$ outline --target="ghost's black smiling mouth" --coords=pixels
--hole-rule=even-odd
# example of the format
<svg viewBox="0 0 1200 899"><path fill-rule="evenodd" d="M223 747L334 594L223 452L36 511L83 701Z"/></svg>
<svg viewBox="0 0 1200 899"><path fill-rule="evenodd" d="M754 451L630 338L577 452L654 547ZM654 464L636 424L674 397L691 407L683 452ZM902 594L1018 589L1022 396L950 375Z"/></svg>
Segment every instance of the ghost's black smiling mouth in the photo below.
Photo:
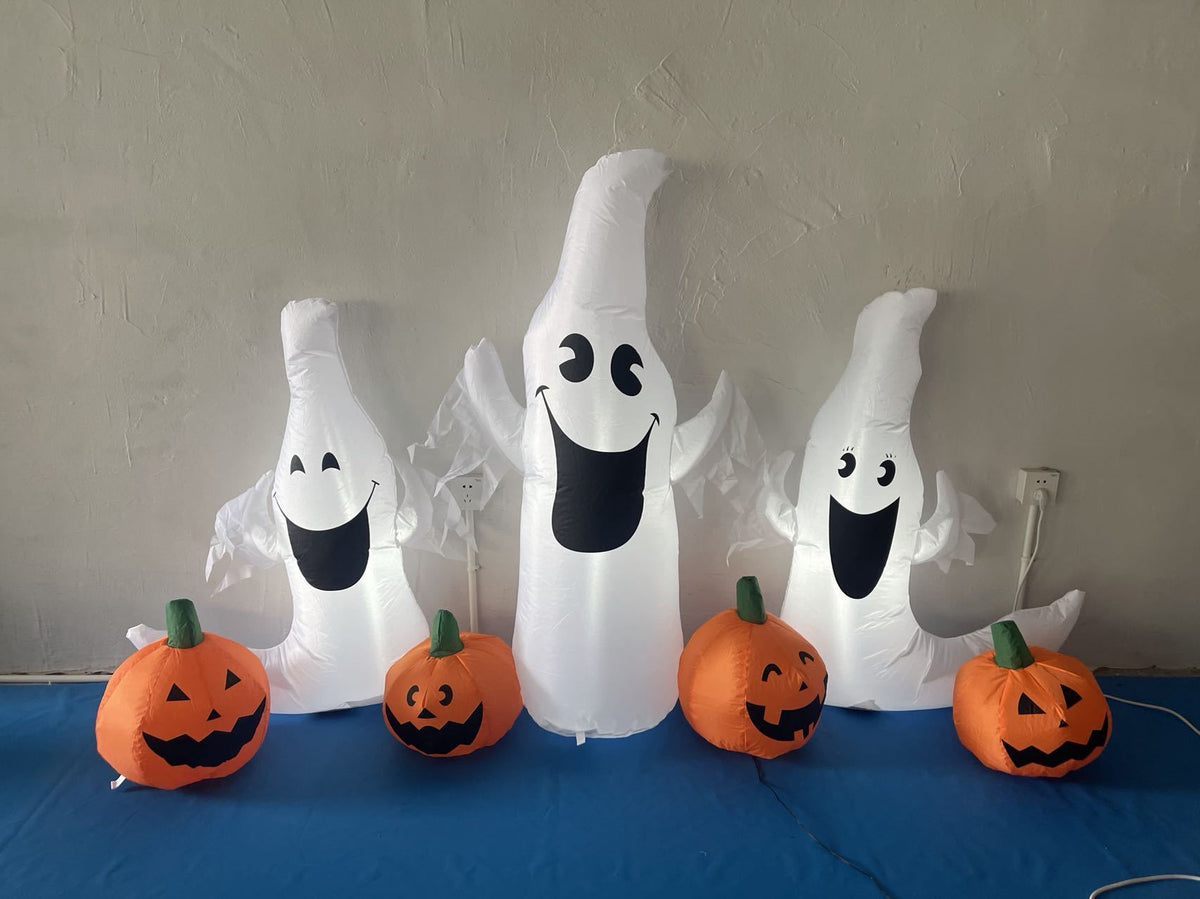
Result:
<svg viewBox="0 0 1200 899"><path fill-rule="evenodd" d="M543 398L554 439L557 464L557 482L552 514L552 529L558 543L571 551L591 553L611 551L626 543L637 530L643 512L647 451L653 429L660 421L657 413L652 413L652 421L641 441L629 450L610 452L597 451L577 444L566 435L558 424L544 394L548 388L542 385L535 393Z"/></svg>
<svg viewBox="0 0 1200 899"><path fill-rule="evenodd" d="M829 549L833 573L840 589L849 597L859 599L871 593L878 583L889 556L898 514L899 497L888 506L873 513L860 514L849 511L831 496L829 511Z"/></svg>
<svg viewBox="0 0 1200 899"><path fill-rule="evenodd" d="M276 494L275 501L286 521L291 548L301 573L309 584L318 590L329 591L344 590L356 584L365 572L370 550L370 533L367 509L379 482L372 480L371 494L359 513L345 523L326 530L309 530L294 523L283 510Z"/></svg>

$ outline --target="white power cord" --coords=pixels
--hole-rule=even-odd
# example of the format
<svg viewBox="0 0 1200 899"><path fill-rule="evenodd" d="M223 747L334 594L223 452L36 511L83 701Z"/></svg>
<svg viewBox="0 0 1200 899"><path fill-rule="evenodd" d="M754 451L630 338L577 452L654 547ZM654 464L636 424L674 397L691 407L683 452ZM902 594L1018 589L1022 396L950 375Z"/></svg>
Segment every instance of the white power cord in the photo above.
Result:
<svg viewBox="0 0 1200 899"><path fill-rule="evenodd" d="M1095 899L1105 893L1129 886L1159 881L1178 880L1200 882L1200 875L1190 874L1160 874L1133 878L1105 885L1097 889L1090 894L1088 899Z"/></svg>
<svg viewBox="0 0 1200 899"><path fill-rule="evenodd" d="M1095 899L1105 893L1117 890L1124 887L1160 881L1179 880L1196 882L1200 883L1200 875L1192 874L1158 874L1133 878L1105 885L1097 889L1090 894L1088 899ZM1200 737L1200 729L1180 713L1172 709L1163 706L1131 700L1105 693L1107 699L1131 705L1165 712L1178 718L1190 729Z"/></svg>
<svg viewBox="0 0 1200 899"><path fill-rule="evenodd" d="M1200 729L1180 713L1172 709L1162 706L1126 699L1105 693L1104 696L1108 699L1135 706L1162 711L1172 715L1176 717L1180 720L1198 736L1200 736Z"/></svg>
<svg viewBox="0 0 1200 899"><path fill-rule="evenodd" d="M1024 537L1020 573L1014 597L1013 613L1023 606L1025 596L1027 579L1038 552L1042 523L1049 498L1047 489L1039 488L1034 495L1034 502L1029 508Z"/></svg>

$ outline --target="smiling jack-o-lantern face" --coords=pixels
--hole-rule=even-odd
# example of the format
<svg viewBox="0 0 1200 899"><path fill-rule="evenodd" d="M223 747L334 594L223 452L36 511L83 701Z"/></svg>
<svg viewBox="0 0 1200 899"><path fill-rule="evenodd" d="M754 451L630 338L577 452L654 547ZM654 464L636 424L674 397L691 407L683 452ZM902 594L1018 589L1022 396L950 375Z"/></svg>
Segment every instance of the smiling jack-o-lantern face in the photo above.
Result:
<svg viewBox="0 0 1200 899"><path fill-rule="evenodd" d="M1099 756L1110 736L1111 718L1107 702L1091 671L1075 658L1038 647L1027 647L1014 621L1003 621L991 626L996 650L985 652L964 664L956 676L953 709L954 724L961 742L986 766L1011 774L1057 777L1086 765Z"/></svg>
<svg viewBox="0 0 1200 899"><path fill-rule="evenodd" d="M459 632L454 616L446 610L439 610L433 621L431 637L416 646L390 667L386 677L382 713L392 735L409 747L428 756L459 756L497 742L511 727L523 707L513 658L508 646L496 636Z"/></svg>
<svg viewBox="0 0 1200 899"><path fill-rule="evenodd" d="M805 744L815 731L824 703L827 685L827 668L814 647L784 621L765 612L756 578L746 577L738 580L738 608L721 611L698 629L682 652L679 669L680 704L689 723L701 736L718 747L771 759Z"/></svg>
<svg viewBox="0 0 1200 899"><path fill-rule="evenodd" d="M139 650L115 671L101 700L96 723L97 748L103 758L127 779L149 786L172 789L204 779L221 777L236 771L256 753L266 733L269 709L269 691L266 673L258 659L242 645L218 635L202 633L190 600L173 600L167 607L168 636Z"/></svg>

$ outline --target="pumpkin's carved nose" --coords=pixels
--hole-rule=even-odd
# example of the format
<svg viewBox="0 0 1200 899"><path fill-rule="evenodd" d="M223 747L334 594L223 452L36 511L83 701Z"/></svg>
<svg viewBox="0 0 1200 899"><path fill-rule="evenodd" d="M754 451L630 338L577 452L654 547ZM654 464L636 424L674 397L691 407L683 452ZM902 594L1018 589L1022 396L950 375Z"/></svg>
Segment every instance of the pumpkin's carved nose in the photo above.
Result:
<svg viewBox="0 0 1200 899"><path fill-rule="evenodd" d="M437 717L427 709L423 708L420 712L417 717L420 719L432 719Z"/></svg>
<svg viewBox="0 0 1200 899"><path fill-rule="evenodd" d="M1060 719L1060 724L1057 726L1060 728L1064 728L1068 726L1067 721L1066 723L1065 719Z"/></svg>
<svg viewBox="0 0 1200 899"><path fill-rule="evenodd" d="M215 720L220 718L221 716L214 707L210 712L209 717L205 720L210 721Z"/></svg>

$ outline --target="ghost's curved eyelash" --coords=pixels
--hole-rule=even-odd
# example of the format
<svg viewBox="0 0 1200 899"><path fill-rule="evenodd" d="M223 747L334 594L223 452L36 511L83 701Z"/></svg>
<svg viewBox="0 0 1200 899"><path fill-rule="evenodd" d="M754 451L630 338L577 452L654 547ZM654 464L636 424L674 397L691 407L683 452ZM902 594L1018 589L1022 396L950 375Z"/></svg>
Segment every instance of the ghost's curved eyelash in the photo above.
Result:
<svg viewBox="0 0 1200 899"><path fill-rule="evenodd" d="M295 473L298 471L301 473L305 473L305 469L298 455L293 455L290 465L290 473Z"/></svg>

